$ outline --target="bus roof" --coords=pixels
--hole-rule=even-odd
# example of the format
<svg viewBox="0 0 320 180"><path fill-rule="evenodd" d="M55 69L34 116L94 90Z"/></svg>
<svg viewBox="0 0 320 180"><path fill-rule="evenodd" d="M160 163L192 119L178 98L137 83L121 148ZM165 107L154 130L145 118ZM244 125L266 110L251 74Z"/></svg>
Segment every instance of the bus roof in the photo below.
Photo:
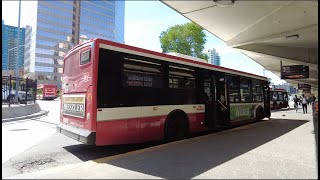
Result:
<svg viewBox="0 0 320 180"><path fill-rule="evenodd" d="M166 61L174 62L176 63L189 65L202 68L219 71L222 72L227 72L227 73L240 75L261 79L267 81L267 77L262 76L237 70L219 66L210 64L203 62L196 61L190 58L184 57L180 57L158 52L153 51L136 47L111 41L98 38L95 38L78 45L73 48L66 54L65 59L76 51L84 46L92 45L92 43L98 43L100 48L102 48L119 51L124 52L129 51L127 50L131 51L127 53L140 55Z"/></svg>

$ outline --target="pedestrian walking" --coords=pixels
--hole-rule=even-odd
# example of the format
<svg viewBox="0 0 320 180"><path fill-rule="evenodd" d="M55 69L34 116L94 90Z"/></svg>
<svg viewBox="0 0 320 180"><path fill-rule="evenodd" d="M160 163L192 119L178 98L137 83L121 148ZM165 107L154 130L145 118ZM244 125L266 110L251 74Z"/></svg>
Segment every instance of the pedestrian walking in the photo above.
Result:
<svg viewBox="0 0 320 180"><path fill-rule="evenodd" d="M313 94L312 100L312 104L314 104L316 99L316 98Z"/></svg>
<svg viewBox="0 0 320 180"><path fill-rule="evenodd" d="M307 114L307 101L305 96L303 95L305 94L302 94L302 98L301 101L304 115L306 112Z"/></svg>
<svg viewBox="0 0 320 180"><path fill-rule="evenodd" d="M299 100L296 94L294 98L293 97L294 104L294 108L297 114Z"/></svg>

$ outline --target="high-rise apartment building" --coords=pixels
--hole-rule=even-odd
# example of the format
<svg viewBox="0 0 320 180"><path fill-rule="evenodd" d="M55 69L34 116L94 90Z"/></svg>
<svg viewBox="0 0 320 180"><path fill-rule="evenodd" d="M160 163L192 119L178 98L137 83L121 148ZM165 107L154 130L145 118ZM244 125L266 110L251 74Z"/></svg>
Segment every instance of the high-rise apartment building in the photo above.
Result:
<svg viewBox="0 0 320 180"><path fill-rule="evenodd" d="M207 52L209 59L208 58L208 63L211 64L220 66L221 65L220 63L220 59L219 52L218 54L214 48L213 49L209 49Z"/></svg>
<svg viewBox="0 0 320 180"><path fill-rule="evenodd" d="M18 39L18 28L13 26L5 25L3 19L2 21L2 70L15 70L16 68L17 57L18 55L17 48L18 42L17 37ZM20 43L19 54L19 59L18 64L19 68L23 66L24 58L24 49L23 47L25 43L25 28L20 28L19 45Z"/></svg>
<svg viewBox="0 0 320 180"><path fill-rule="evenodd" d="M24 72L26 76L33 79L37 79L39 84L45 83L56 84L61 88L61 74L63 71L63 56L74 46L92 38L101 38L123 43L124 41L124 1L78 1L80 0L52 1L26 1L22 3L22 8L26 7L33 10L26 18L21 19L26 22L25 55L25 67Z"/></svg>

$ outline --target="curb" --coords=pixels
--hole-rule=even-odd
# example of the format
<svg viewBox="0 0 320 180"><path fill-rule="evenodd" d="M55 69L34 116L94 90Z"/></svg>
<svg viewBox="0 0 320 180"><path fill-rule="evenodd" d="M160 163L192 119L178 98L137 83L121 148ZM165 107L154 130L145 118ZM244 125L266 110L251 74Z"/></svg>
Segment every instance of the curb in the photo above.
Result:
<svg viewBox="0 0 320 180"><path fill-rule="evenodd" d="M39 117L45 115L46 115L50 112L48 111L40 111L40 112L25 116L16 117L12 118L2 119L2 123L10 122L15 121L21 120L34 118Z"/></svg>

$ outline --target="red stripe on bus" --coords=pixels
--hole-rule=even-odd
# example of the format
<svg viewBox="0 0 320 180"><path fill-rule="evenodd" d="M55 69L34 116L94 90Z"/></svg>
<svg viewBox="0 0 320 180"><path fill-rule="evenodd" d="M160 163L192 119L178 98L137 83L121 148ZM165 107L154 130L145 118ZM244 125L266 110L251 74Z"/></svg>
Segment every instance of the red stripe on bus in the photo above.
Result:
<svg viewBox="0 0 320 180"><path fill-rule="evenodd" d="M138 118L133 118L124 120L102 121L97 122L96 137L96 145L107 145L118 144L139 143L149 141L154 141L163 139L164 131L164 125L167 115L150 117ZM207 129L204 124L204 113L191 113L187 114L189 119L189 127L190 133L200 132Z"/></svg>

